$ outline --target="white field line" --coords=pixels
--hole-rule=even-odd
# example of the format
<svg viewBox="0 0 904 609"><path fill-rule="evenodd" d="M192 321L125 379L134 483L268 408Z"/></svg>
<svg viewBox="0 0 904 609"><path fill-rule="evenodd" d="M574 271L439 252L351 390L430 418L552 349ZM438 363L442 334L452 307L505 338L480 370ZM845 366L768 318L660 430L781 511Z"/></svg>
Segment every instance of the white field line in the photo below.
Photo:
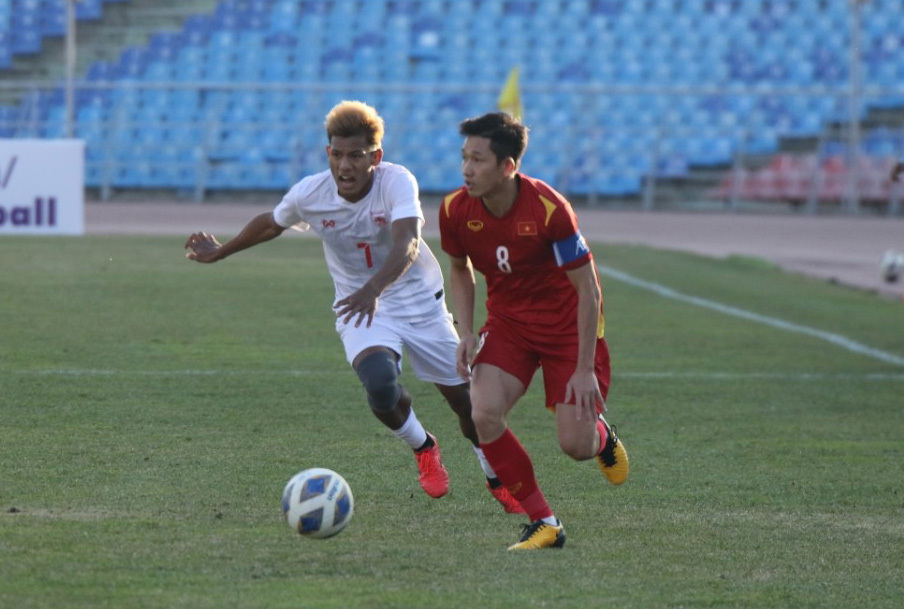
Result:
<svg viewBox="0 0 904 609"><path fill-rule="evenodd" d="M598 269L602 274L628 284L654 293L663 297L716 311L723 314L736 317L775 328L824 340L849 351L860 354L891 364L904 367L904 357L864 345L841 335L785 321L777 318L766 316L706 299L681 293L671 288L655 283L643 280L613 268L598 264Z"/></svg>

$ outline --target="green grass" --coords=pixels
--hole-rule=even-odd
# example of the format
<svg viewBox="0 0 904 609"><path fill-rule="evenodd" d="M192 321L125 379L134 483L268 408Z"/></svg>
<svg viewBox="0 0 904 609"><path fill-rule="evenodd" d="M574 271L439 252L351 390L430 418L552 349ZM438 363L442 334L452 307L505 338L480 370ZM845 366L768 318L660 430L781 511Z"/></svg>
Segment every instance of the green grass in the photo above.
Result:
<svg viewBox="0 0 904 609"><path fill-rule="evenodd" d="M433 501L420 491L411 454L372 418L335 334L329 306L332 290L317 241L283 238L211 267L184 261L179 238L130 237L34 238L0 239L4 294L0 306L0 607L132 608L567 607L899 607L904 593L904 369L822 341L667 299L607 277L603 278L613 373L609 407L632 458L632 479L621 488L607 486L593 464L569 461L556 447L552 417L540 406L538 378L510 421L533 457L540 482L569 533L565 549L513 555L504 549L517 537L523 519L502 513L484 489L476 458L434 389L404 374L422 421L440 437L453 484L450 495ZM677 291L848 337L865 345L904 357L901 303L786 273L749 259L716 260L634 247L594 247L599 262ZM300 539L282 522L279 500L283 485L298 469L327 466L344 474L356 494L355 518L343 534L326 541Z"/></svg>

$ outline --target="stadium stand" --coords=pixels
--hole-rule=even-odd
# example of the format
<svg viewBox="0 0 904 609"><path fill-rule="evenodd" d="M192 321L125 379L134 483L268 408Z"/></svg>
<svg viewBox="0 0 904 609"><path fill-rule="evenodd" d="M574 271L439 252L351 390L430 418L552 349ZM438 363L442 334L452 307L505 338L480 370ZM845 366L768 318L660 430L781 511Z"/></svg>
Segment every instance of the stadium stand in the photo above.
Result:
<svg viewBox="0 0 904 609"><path fill-rule="evenodd" d="M676 181L712 166L721 178L706 195L807 201L838 198L838 167L846 152L836 133L848 118L850 13L849 2L816 0L228 0L192 3L130 0L84 0L78 3L78 24L94 24L101 33L115 4L131 25L150 22L148 15L181 5L178 27L147 31L142 41L131 40L110 57L82 63L75 112L75 135L87 141L87 185L107 188L283 189L301 174L322 168L322 114L342 98L363 98L377 106L388 122L387 158L408 165L419 177L423 190L440 192L459 185L457 123L464 117L494 109L499 89L511 67L520 66L525 121L532 127L532 145L524 168L574 195L624 197L639 196L648 180ZM862 113L865 197L887 198L890 186L879 178L891 159L902 152L901 112L904 107L904 32L900 28L903 0L873 0L863 6L861 53L865 102ZM7 0L0 5L0 83L22 75L15 67L63 35L64 0ZM48 73L55 85L32 90L0 108L0 137L61 137L67 125L59 71ZM722 176L742 158L760 163ZM786 154L787 141L805 147L795 155Z"/></svg>
<svg viewBox="0 0 904 609"><path fill-rule="evenodd" d="M774 200L813 206L817 198L842 199L847 195L849 172L843 156L835 155L829 156L820 161L816 155L798 155L782 153L773 156L766 166L750 170L741 168L727 175L712 193L714 197L727 200L734 196L748 200ZM894 157L867 156L861 158L857 174L858 190L864 199L873 201L890 200L895 194L888 177L895 162Z"/></svg>

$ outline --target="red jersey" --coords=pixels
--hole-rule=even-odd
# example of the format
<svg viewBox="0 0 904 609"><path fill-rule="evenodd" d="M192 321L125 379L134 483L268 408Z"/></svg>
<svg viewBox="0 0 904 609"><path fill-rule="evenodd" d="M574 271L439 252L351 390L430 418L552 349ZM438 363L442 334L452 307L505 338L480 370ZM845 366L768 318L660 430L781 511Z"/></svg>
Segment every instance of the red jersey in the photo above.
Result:
<svg viewBox="0 0 904 609"><path fill-rule="evenodd" d="M480 198L470 197L464 187L446 196L441 207L439 223L442 249L454 258L469 257L475 269L485 276L488 296L486 305L489 318L497 317L531 334L568 336L576 333L578 296L565 272L593 262L591 253L579 230L576 216L567 200L543 181L518 173L519 191L514 204L504 217L498 218L488 212ZM602 315L598 332L602 337Z"/></svg>

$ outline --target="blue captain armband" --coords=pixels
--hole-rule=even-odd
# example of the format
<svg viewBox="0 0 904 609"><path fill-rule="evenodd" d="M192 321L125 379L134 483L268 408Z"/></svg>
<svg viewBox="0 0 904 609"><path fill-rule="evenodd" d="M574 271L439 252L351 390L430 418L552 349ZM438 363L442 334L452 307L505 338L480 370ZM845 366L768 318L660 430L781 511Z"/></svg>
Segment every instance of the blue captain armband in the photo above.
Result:
<svg viewBox="0 0 904 609"><path fill-rule="evenodd" d="M553 243L553 249L558 266L562 267L585 257L591 253L584 238L579 231L567 238Z"/></svg>

